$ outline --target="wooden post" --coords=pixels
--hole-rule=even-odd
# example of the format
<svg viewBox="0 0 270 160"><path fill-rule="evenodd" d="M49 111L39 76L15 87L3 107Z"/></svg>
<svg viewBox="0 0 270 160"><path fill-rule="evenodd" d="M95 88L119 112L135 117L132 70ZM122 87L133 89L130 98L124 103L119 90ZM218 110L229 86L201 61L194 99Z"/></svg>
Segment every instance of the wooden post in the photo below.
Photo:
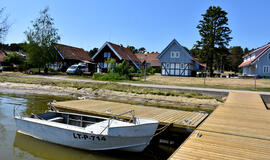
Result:
<svg viewBox="0 0 270 160"><path fill-rule="evenodd" d="M146 62L145 60L144 71L144 81L146 81Z"/></svg>
<svg viewBox="0 0 270 160"><path fill-rule="evenodd" d="M206 63L205 65L204 78L204 85L205 87L206 79Z"/></svg>
<svg viewBox="0 0 270 160"><path fill-rule="evenodd" d="M147 52L145 52L144 55L144 64L145 62L144 69L144 81L146 81L146 73L147 61L146 60Z"/></svg>
<svg viewBox="0 0 270 160"><path fill-rule="evenodd" d="M254 83L254 87L256 90L256 82L257 70L257 63L255 66L255 70Z"/></svg>

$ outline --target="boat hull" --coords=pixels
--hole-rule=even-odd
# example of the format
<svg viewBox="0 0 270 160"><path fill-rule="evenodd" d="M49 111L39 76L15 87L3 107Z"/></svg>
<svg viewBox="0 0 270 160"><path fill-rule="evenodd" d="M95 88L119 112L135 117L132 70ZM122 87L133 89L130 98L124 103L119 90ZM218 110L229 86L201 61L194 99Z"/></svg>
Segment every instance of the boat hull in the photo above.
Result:
<svg viewBox="0 0 270 160"><path fill-rule="evenodd" d="M15 117L16 124L17 126L17 130L23 133L39 139L54 143L76 148L88 150L105 150L118 149L128 151L136 152L140 152L144 150L146 146L150 143L153 134L150 136L128 137L118 136L101 135L89 133L81 129L76 131L71 129L67 126L62 128L53 126L54 122L48 123L42 120L30 121L20 117ZM157 127L157 124L146 124L146 128L152 129Z"/></svg>

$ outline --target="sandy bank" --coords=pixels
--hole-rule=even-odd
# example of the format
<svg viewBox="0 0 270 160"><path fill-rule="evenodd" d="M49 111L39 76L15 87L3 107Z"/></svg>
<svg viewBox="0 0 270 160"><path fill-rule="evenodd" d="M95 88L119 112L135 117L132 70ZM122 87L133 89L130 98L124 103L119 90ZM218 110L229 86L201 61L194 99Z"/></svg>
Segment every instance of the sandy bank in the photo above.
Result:
<svg viewBox="0 0 270 160"><path fill-rule="evenodd" d="M81 98L81 97L89 99L94 98L98 99L130 103L137 104L143 104L157 106L169 106L175 108L182 108L180 107L188 108L197 107L204 109L213 109L217 106L222 104L215 99L202 99L190 98L179 96L166 96L146 94L141 94L122 92L108 90L100 89L93 90L92 88L86 88L78 89L70 87L60 87L52 85L29 84L21 83L15 83L5 82L0 84L0 91L5 93L28 94L41 94L45 95L66 96L72 96L76 98Z"/></svg>

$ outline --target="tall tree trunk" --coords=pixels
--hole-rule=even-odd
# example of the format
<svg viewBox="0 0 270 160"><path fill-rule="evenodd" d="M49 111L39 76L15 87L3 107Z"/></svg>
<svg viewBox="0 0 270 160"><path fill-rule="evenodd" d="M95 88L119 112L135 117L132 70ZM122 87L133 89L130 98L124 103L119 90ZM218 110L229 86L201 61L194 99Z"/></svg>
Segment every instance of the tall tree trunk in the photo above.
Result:
<svg viewBox="0 0 270 160"><path fill-rule="evenodd" d="M209 67L210 73L210 77L213 77L214 73L213 64L214 66L214 50L212 49L210 49L210 54L209 61L210 59Z"/></svg>

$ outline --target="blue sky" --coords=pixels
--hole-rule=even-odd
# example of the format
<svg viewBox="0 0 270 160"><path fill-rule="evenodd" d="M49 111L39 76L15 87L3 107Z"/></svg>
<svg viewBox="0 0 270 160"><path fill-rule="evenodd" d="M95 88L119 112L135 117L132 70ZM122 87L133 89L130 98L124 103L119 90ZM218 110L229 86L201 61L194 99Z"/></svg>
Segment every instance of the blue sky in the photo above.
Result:
<svg viewBox="0 0 270 160"><path fill-rule="evenodd" d="M6 7L6 12L9 16L9 21L12 25L4 43L17 43L25 41L25 36L23 32L31 25L30 21L33 20L39 16L39 11L49 6L50 10L49 13L55 20L55 26L59 29L59 33L61 37L60 43L70 45L88 50L94 47L101 47L105 41L110 41L117 44L130 45L137 47L144 47L149 51L156 51L161 52L174 37L184 46L191 48L196 41L200 39L197 26L203 14L210 5L215 5L219 6L228 12L229 26L231 28L233 40L231 41L230 46L234 46L239 45L243 47L254 48L258 47L270 42L270 23L269 19L270 15L269 9L270 1L266 0L197 0L100 0L12 0L0 0L0 7Z"/></svg>

